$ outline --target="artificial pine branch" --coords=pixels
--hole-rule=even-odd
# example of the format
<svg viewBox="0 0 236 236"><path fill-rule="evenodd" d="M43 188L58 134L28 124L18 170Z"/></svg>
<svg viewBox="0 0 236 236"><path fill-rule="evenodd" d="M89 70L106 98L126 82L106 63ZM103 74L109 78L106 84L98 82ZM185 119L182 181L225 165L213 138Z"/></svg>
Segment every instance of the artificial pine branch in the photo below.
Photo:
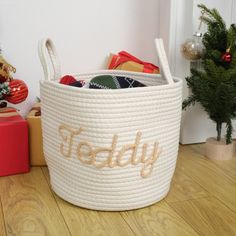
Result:
<svg viewBox="0 0 236 236"><path fill-rule="evenodd" d="M211 10L207 8L204 4L198 4L198 6L207 16L202 15L200 18L201 18L201 20L207 24L212 25L212 23L217 22L220 28L225 29L226 26L224 21L217 10L214 8Z"/></svg>
<svg viewBox="0 0 236 236"><path fill-rule="evenodd" d="M236 33L235 29L233 25L231 25L228 32L227 37L227 39L228 43L227 48L231 48L231 47L234 43L235 44ZM232 47L233 50L235 48L233 47Z"/></svg>
<svg viewBox="0 0 236 236"><path fill-rule="evenodd" d="M188 97L188 98L183 101L182 105L182 109L185 110L186 110L186 108L192 105L194 105L196 100L194 96L192 95Z"/></svg>

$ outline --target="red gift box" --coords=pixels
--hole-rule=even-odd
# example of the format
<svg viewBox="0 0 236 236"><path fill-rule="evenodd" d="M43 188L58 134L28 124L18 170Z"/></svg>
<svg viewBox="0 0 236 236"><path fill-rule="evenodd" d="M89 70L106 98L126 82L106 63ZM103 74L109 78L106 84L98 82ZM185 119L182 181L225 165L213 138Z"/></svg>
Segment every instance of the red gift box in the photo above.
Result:
<svg viewBox="0 0 236 236"><path fill-rule="evenodd" d="M108 69L113 69L124 70L140 72L149 73L160 73L159 68L159 67L151 63L142 61L134 56L125 51L122 51L117 54L118 55L111 54L109 59L108 62Z"/></svg>
<svg viewBox="0 0 236 236"><path fill-rule="evenodd" d="M14 108L2 108L0 111L0 148L0 176L4 176L9 175L29 172L29 168L28 145L28 126L26 121L18 114Z"/></svg>

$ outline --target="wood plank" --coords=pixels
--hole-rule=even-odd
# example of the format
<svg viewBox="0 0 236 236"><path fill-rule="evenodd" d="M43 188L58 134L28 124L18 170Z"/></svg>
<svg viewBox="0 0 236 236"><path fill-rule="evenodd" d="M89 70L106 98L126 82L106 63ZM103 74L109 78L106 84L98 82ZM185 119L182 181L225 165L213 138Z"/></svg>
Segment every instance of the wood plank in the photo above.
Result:
<svg viewBox="0 0 236 236"><path fill-rule="evenodd" d="M236 180L236 158L234 157L233 159L226 161L222 162L218 161L214 161L214 164L218 166L221 169L229 176L235 180Z"/></svg>
<svg viewBox="0 0 236 236"><path fill-rule="evenodd" d="M226 204L230 208L236 212L236 179L229 175L223 170L216 165L210 160L195 152L189 148L181 147L180 149L178 163L177 168L192 179L199 184L211 194Z"/></svg>
<svg viewBox="0 0 236 236"><path fill-rule="evenodd" d="M209 193L196 182L194 181L182 172L180 168L177 168L173 177L170 190L165 200L168 203L172 202L183 201L191 199L195 199L209 196Z"/></svg>
<svg viewBox="0 0 236 236"><path fill-rule="evenodd" d="M173 235L177 236L192 235L190 236L198 235L171 207L164 201L164 200L154 205L146 208L133 211L129 211L121 213L124 218L133 230L136 233L134 234L140 236L147 235L149 236L154 235Z"/></svg>
<svg viewBox="0 0 236 236"><path fill-rule="evenodd" d="M110 235L114 236L119 235L134 235L132 231L128 225L121 216L119 212L108 212L94 211L78 207L71 204L63 200L54 193L57 203L62 213L71 233L76 236L81 235L85 236L88 235ZM48 183L50 182L48 170L46 167L41 167L47 179Z"/></svg>
<svg viewBox="0 0 236 236"><path fill-rule="evenodd" d="M2 203L6 226L6 231L8 235L37 235L41 236L46 235L70 235L66 225L48 185L46 180L40 168L35 167L31 169L31 172L27 174L18 175L0 178L1 199Z"/></svg>
<svg viewBox="0 0 236 236"><path fill-rule="evenodd" d="M195 145L187 145L185 146L181 145L179 151L179 161L177 167L177 168L181 168L183 169L186 167L182 164L184 159L184 163L195 164L201 165L206 167L207 168L212 169L216 172L224 179L226 178L228 180L232 182L236 183L236 178L234 172L232 175L228 173L227 169L228 168L223 166L230 166L232 173L233 171L235 172L234 166L236 165L236 154L231 160L223 161L219 161L211 160L204 156L204 144L197 144Z"/></svg>
<svg viewBox="0 0 236 236"><path fill-rule="evenodd" d="M6 234L5 226L4 217L2 209L1 197L0 199L0 234L1 236L5 236Z"/></svg>
<svg viewBox="0 0 236 236"><path fill-rule="evenodd" d="M235 155L231 160L223 161L213 161L212 159L212 163L213 163L223 170L227 175L232 177L235 181L236 179L236 152ZM195 152L203 156L204 156L204 152L205 144L196 144L187 146ZM234 140L234 143L236 146L235 142Z"/></svg>
<svg viewBox="0 0 236 236"><path fill-rule="evenodd" d="M201 235L215 236L216 235L236 235L236 214L214 197L209 197L207 198L197 199L180 202L170 203L170 206L187 222Z"/></svg>

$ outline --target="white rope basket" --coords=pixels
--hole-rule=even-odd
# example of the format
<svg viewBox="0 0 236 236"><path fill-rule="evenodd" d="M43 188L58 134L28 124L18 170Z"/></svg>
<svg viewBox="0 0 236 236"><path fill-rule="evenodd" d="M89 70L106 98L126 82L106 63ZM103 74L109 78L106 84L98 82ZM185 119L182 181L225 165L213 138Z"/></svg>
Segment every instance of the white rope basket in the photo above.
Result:
<svg viewBox="0 0 236 236"><path fill-rule="evenodd" d="M162 69L164 75L150 74L113 70L106 70L75 75L77 79L88 81L95 76L104 74L129 77L144 83L148 87L142 87L112 90L80 88L59 84L60 72L60 66L56 52L51 40L46 39L39 41L39 53L46 79L40 82L42 105L42 120L44 152L49 170L52 188L60 197L76 205L91 209L111 211L117 211L134 209L144 207L159 201L167 195L175 168L178 148L181 112L182 92L182 81L177 78L172 79L161 38L155 41Z"/></svg>

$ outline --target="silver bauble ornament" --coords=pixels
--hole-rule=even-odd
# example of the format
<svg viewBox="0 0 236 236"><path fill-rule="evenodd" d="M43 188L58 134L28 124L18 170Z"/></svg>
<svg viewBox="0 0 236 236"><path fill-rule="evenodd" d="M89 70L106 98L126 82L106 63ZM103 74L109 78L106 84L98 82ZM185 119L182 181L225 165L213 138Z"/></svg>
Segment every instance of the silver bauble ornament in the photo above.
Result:
<svg viewBox="0 0 236 236"><path fill-rule="evenodd" d="M186 40L181 46L181 52L183 56L185 59L193 61L201 59L203 50L202 39L202 34L200 33L195 33L192 38Z"/></svg>

